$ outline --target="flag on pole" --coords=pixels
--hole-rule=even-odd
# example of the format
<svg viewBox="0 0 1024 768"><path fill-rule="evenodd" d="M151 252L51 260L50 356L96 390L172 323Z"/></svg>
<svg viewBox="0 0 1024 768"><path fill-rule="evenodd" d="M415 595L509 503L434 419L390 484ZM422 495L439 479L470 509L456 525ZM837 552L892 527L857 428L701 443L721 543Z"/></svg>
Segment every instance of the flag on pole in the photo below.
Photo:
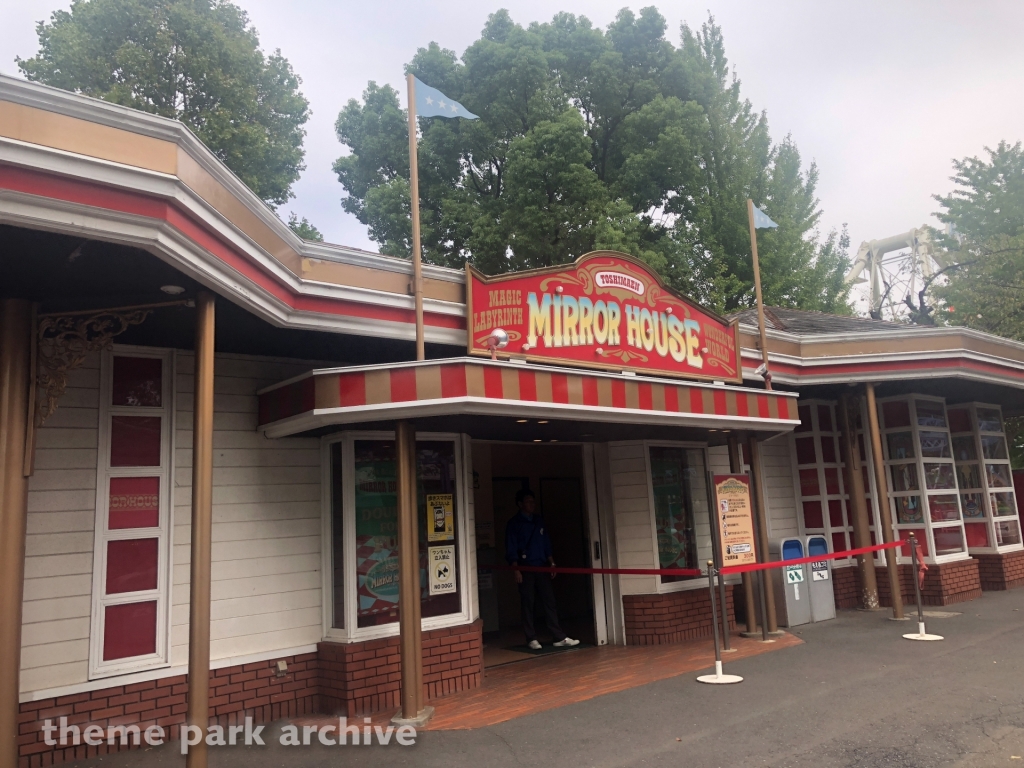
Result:
<svg viewBox="0 0 1024 768"><path fill-rule="evenodd" d="M470 112L458 102L446 96L438 90L426 85L414 77L415 89L415 109L418 116L423 117L433 117L437 116L451 118L459 117L472 120L479 119L479 116Z"/></svg>
<svg viewBox="0 0 1024 768"><path fill-rule="evenodd" d="M775 228L779 225L772 220L760 209L757 206L753 206L753 215L754 227L755 229L766 228Z"/></svg>

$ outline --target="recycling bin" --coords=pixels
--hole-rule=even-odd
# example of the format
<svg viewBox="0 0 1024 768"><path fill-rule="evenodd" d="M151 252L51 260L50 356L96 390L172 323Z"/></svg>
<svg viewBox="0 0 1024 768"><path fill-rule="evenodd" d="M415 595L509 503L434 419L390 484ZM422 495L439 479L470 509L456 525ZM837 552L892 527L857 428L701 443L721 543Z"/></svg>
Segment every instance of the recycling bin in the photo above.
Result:
<svg viewBox="0 0 1024 768"><path fill-rule="evenodd" d="M807 564L809 580L807 584L809 595L811 622L818 622L836 618L835 600L832 577L832 560L822 560ZM806 537L806 549L808 557L830 554L828 540L823 535L811 535Z"/></svg>
<svg viewBox="0 0 1024 768"><path fill-rule="evenodd" d="M778 625L785 627L793 627L811 622L811 608L807 585L806 569L804 564L770 569ZM799 537L787 537L769 541L769 560L774 561L798 560L804 557L804 542Z"/></svg>

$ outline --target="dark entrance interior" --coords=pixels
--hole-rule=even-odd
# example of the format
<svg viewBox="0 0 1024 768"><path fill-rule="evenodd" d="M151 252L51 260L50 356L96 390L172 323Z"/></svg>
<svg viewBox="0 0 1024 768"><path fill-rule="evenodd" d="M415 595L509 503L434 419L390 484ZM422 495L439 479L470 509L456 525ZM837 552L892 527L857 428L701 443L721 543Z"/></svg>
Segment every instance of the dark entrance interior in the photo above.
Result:
<svg viewBox="0 0 1024 768"><path fill-rule="evenodd" d="M509 520L518 513L515 498L518 491L525 488L533 491L551 541L556 565L566 567L589 567L591 563L582 446L576 445L474 442L473 447L474 491L478 563L482 571L479 587L480 610L484 625L486 666L531 658L522 652L524 641L519 591L512 572L496 570L487 572L486 565L505 562L505 529ZM591 576L559 574L552 582L557 603L560 623L564 632L586 644L595 644L593 584ZM536 623L539 641L549 650L552 641L538 605Z"/></svg>

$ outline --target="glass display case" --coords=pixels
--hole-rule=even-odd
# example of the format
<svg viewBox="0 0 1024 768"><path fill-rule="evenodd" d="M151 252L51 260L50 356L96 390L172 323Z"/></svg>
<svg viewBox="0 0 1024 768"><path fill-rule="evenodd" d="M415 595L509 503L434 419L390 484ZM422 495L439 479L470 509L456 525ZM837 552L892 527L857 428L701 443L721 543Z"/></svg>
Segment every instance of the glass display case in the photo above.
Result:
<svg viewBox="0 0 1024 768"><path fill-rule="evenodd" d="M965 536L965 510L971 490L964 493L964 482L973 482L981 471L955 459L955 452L968 450L966 444L952 430L943 399L920 396L906 396L879 401L883 449L890 494L893 526L900 538L907 539L912 531L920 540L929 559L960 559L967 556L969 534ZM904 547L901 555L909 555L908 547ZM978 499L971 495L969 500L976 504ZM982 491L972 488L975 495Z"/></svg>
<svg viewBox="0 0 1024 768"><path fill-rule="evenodd" d="M969 552L1005 552L1022 548L1019 516L1013 489L1011 467L1001 411L998 406L974 403L948 407L957 481L963 514L966 540Z"/></svg>

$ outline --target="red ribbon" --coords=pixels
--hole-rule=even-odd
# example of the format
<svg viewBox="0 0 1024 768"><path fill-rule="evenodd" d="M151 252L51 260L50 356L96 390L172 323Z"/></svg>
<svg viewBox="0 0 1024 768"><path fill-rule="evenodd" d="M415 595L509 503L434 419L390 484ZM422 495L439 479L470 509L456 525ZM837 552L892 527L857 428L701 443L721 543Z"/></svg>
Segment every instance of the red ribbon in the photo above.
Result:
<svg viewBox="0 0 1024 768"><path fill-rule="evenodd" d="M907 542L901 540L869 546L837 553L817 555L803 558L745 565L729 566L722 568L721 572L725 575L763 570L785 566L796 565L833 559L846 558L868 553L901 546Z"/></svg>

